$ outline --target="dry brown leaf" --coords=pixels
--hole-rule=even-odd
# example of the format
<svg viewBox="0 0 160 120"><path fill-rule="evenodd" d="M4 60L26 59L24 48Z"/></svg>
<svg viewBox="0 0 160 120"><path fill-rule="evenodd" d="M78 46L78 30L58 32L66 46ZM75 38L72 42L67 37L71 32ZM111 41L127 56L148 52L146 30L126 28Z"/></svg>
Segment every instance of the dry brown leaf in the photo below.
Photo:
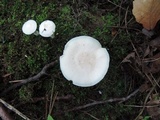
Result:
<svg viewBox="0 0 160 120"><path fill-rule="evenodd" d="M147 107L147 111L149 115L150 115L153 120L159 120L160 118L160 106L159 108L160 103L160 99L156 99L159 98L159 94L154 94L151 96L153 96L150 100L150 101L146 103L148 104L146 105L151 106L153 107Z"/></svg>
<svg viewBox="0 0 160 120"><path fill-rule="evenodd" d="M157 54L150 58L147 58L143 59L143 71L147 73L156 73L160 71L160 66L159 68L160 64L160 53L157 53Z"/></svg>
<svg viewBox="0 0 160 120"><path fill-rule="evenodd" d="M133 14L135 17L137 22L141 23L143 26L145 28L149 30L155 29L153 28L157 25L156 24L160 18L160 0L134 0L133 3L133 11L132 9Z"/></svg>
<svg viewBox="0 0 160 120"><path fill-rule="evenodd" d="M151 51L149 47L150 46L148 46L145 51L143 57L145 57L149 55Z"/></svg>
<svg viewBox="0 0 160 120"><path fill-rule="evenodd" d="M116 36L116 35L118 32L116 28L112 28L111 34L113 37Z"/></svg>
<svg viewBox="0 0 160 120"><path fill-rule="evenodd" d="M141 85L140 88L140 92L144 92L149 89L149 85L146 83L145 83Z"/></svg>
<svg viewBox="0 0 160 120"><path fill-rule="evenodd" d="M156 37L155 39L151 40L151 42L149 44L150 46L160 48L160 36Z"/></svg>
<svg viewBox="0 0 160 120"><path fill-rule="evenodd" d="M132 63L131 59L135 59L135 52L132 52L126 56L122 61L121 63L126 63L127 62Z"/></svg>

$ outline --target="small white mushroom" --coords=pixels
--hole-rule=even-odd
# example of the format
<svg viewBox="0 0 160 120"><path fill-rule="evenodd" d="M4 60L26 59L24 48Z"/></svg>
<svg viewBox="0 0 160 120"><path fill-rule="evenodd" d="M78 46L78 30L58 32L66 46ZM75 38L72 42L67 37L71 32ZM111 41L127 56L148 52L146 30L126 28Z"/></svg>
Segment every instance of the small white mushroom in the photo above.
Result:
<svg viewBox="0 0 160 120"><path fill-rule="evenodd" d="M35 20L30 20L26 21L23 25L22 28L23 33L27 35L30 35L35 32L37 28L37 24Z"/></svg>
<svg viewBox="0 0 160 120"><path fill-rule="evenodd" d="M95 39L89 36L79 36L74 38L73 37L70 41L69 40L65 46L62 57L61 55L60 58L60 68L62 72L62 73L67 80L71 80L73 83L75 85L83 87L87 87L92 86L96 84L102 80L107 72L108 71L110 58L108 53L106 49L104 48L102 48L101 44Z"/></svg>
<svg viewBox="0 0 160 120"><path fill-rule="evenodd" d="M39 34L44 37L52 37L53 39L54 35L54 34L56 26L54 22L50 20L46 20L42 22L39 27Z"/></svg>

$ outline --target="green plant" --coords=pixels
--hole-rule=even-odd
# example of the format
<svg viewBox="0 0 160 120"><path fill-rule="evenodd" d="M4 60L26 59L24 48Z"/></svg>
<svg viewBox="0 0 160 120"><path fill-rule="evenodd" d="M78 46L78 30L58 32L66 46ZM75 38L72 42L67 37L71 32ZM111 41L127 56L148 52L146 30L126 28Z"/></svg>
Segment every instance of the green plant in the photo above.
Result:
<svg viewBox="0 0 160 120"><path fill-rule="evenodd" d="M50 115L48 115L47 118L47 120L54 120L52 116Z"/></svg>
<svg viewBox="0 0 160 120"><path fill-rule="evenodd" d="M146 116L142 119L145 120L150 120L151 117L150 116Z"/></svg>

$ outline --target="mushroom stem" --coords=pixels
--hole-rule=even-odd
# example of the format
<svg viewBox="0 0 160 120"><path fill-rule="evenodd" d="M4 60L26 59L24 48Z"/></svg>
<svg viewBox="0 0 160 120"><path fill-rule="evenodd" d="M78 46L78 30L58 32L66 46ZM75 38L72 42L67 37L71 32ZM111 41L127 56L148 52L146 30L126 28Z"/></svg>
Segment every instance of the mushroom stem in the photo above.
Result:
<svg viewBox="0 0 160 120"><path fill-rule="evenodd" d="M39 35L39 32L36 30L33 34L37 36Z"/></svg>
<svg viewBox="0 0 160 120"><path fill-rule="evenodd" d="M49 37L53 39L55 37L55 33L54 33Z"/></svg>

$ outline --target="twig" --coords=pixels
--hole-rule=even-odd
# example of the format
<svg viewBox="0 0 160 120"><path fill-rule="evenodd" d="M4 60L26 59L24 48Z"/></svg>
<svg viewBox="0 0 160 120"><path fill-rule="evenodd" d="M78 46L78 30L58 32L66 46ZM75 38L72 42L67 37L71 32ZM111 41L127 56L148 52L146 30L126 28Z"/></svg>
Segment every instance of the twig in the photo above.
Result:
<svg viewBox="0 0 160 120"><path fill-rule="evenodd" d="M49 101L50 101L49 105L49 109L48 112L49 110L48 114L51 114L52 110L52 100L54 105L55 100L54 102L53 100L53 96L54 88L54 81L52 85L51 93ZM57 96L58 92L57 94L56 92L56 98ZM54 97L55 97L55 96L54 95Z"/></svg>
<svg viewBox="0 0 160 120"><path fill-rule="evenodd" d="M121 16L121 7L119 7L119 18L118 16L119 20L119 26L121 26L121 18L120 20ZM120 31L119 28L115 36L112 38L111 43L112 43L119 33ZM107 1L110 2L113 4L110 0ZM121 2L120 6L122 4L122 0ZM115 5L115 4L114 3L114 5ZM116 4L116 6L117 6L117 5Z"/></svg>
<svg viewBox="0 0 160 120"><path fill-rule="evenodd" d="M57 101L62 100L72 100L70 99L74 98L74 96L70 94L69 94L65 96L57 96L56 99Z"/></svg>
<svg viewBox="0 0 160 120"><path fill-rule="evenodd" d="M6 107L20 116L25 120L32 120L30 119L22 113L12 106L6 102L4 100L0 99L0 102Z"/></svg>
<svg viewBox="0 0 160 120"><path fill-rule="evenodd" d="M48 101L48 94L46 94L45 99L45 118L49 117L48 116L48 105L49 107L48 103L49 99Z"/></svg>
<svg viewBox="0 0 160 120"><path fill-rule="evenodd" d="M58 92L56 92L54 96L55 97L51 99L53 100L49 102L51 102L51 106L49 114L51 114L52 111L56 100L56 98L58 94Z"/></svg>
<svg viewBox="0 0 160 120"><path fill-rule="evenodd" d="M50 63L44 66L42 70L36 75L32 77L25 79L19 80L19 83L17 83L11 86L7 89L3 91L0 95L2 97L3 96L10 91L25 84L30 83L28 82L38 81L42 76L47 75L48 75L47 72L47 70L55 65L55 63L59 62L57 60L55 61Z"/></svg>
<svg viewBox="0 0 160 120"><path fill-rule="evenodd" d="M70 109L62 111L55 113L58 115L59 114L63 114L69 112L75 111L83 109L97 105L98 105L114 102L120 102L121 103L126 101L132 97L133 96L137 94L140 90L140 88L139 88L126 97L119 98L115 98L107 100L99 101L95 101L91 103L89 103L85 105L80 106Z"/></svg>
<svg viewBox="0 0 160 120"><path fill-rule="evenodd" d="M143 106L139 105L123 105L125 106L138 108L143 108L143 107L147 108L156 107L160 106L160 104L156 105L147 105Z"/></svg>
<svg viewBox="0 0 160 120"><path fill-rule="evenodd" d="M88 115L95 120L101 120L99 119L87 112L83 111L80 112L82 112L87 115Z"/></svg>
<svg viewBox="0 0 160 120"><path fill-rule="evenodd" d="M153 75L152 73L151 76L153 80L157 85L160 89L160 85L157 81Z"/></svg>
<svg viewBox="0 0 160 120"><path fill-rule="evenodd" d="M57 91L53 97L54 89L54 81L52 87L51 91L50 100L49 109L49 113L47 114L51 114L51 113L53 109L54 104L58 94L58 93Z"/></svg>
<svg viewBox="0 0 160 120"><path fill-rule="evenodd" d="M3 120L13 120L13 119L7 111L4 106L0 103L0 118Z"/></svg>
<svg viewBox="0 0 160 120"><path fill-rule="evenodd" d="M123 26L107 26L107 28L115 28L124 29L133 30L139 32L141 32L141 30L135 28Z"/></svg>
<svg viewBox="0 0 160 120"><path fill-rule="evenodd" d="M127 28L128 24L127 20L128 14L128 8L130 7L127 7L127 10L126 10L124 22L125 26ZM127 35L128 34L128 30L126 29Z"/></svg>
<svg viewBox="0 0 160 120"><path fill-rule="evenodd" d="M116 4L113 2L109 0L108 1L108 2L122 9L126 11L126 9L121 6Z"/></svg>
<svg viewBox="0 0 160 120"><path fill-rule="evenodd" d="M144 102L143 107L139 114L138 115L134 120L138 120L139 117L143 112L147 103L148 99L149 98L151 94L154 90L157 85L158 84L154 84L153 86L147 95ZM160 77L158 80L159 83L160 79Z"/></svg>

